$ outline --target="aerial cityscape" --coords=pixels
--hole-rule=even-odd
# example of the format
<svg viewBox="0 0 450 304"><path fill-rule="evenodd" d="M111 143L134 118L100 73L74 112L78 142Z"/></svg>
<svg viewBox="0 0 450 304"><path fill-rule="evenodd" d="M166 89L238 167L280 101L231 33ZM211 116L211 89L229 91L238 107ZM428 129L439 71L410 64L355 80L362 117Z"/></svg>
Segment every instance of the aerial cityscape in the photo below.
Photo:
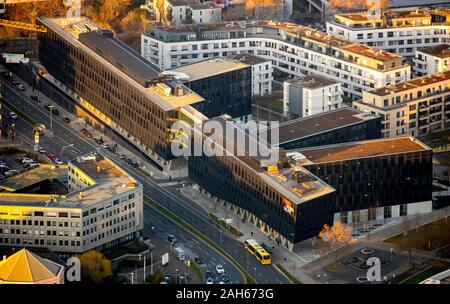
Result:
<svg viewBox="0 0 450 304"><path fill-rule="evenodd" d="M303 284L385 285L420 284L450 284L450 1L435 0L0 0L0 284L127 285L172 285L176 299L263 299L276 301L276 286ZM233 285L257 284L263 287L243 290L233 294ZM223 284L221 295L208 292L215 284Z"/></svg>

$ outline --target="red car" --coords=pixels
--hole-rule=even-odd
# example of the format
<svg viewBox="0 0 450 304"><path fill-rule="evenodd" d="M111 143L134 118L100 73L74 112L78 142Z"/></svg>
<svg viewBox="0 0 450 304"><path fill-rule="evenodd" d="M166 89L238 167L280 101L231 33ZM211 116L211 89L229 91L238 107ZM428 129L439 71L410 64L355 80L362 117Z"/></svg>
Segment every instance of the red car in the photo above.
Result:
<svg viewBox="0 0 450 304"><path fill-rule="evenodd" d="M56 156L48 152L44 153L45 156L52 161L54 161L56 158Z"/></svg>

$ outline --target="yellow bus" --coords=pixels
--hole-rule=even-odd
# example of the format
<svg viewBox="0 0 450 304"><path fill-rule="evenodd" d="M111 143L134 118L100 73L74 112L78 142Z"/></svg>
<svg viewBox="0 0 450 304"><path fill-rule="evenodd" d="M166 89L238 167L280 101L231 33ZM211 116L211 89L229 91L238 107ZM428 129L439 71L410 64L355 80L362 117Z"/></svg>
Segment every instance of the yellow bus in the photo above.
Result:
<svg viewBox="0 0 450 304"><path fill-rule="evenodd" d="M244 242L245 247L249 253L256 257L256 258L261 264L266 265L271 264L271 256L269 252L268 252L253 239L249 239Z"/></svg>

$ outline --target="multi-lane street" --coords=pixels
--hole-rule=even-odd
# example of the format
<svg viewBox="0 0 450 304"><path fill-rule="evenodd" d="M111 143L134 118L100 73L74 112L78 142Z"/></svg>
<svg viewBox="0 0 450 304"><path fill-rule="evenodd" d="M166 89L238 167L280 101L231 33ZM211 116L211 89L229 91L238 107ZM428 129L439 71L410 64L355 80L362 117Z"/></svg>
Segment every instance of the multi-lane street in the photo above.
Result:
<svg viewBox="0 0 450 304"><path fill-rule="evenodd" d="M166 189L159 186L157 182L119 159L118 156L106 150L101 150L114 160L122 163L126 170L132 173L136 179L144 185L144 194L160 205L168 209L195 228L221 247L235 259L249 274L255 278L257 283L289 283L285 276L272 266L262 266L252 257L248 257L244 245L223 232L210 220L206 212L194 202L182 196L176 187ZM96 143L82 136L79 132L63 122L60 116L53 119L53 126L54 136L50 138L42 137L40 145L53 152L59 157L66 160L97 149L101 149ZM211 256L210 262L212 266L220 262L225 267L234 283L243 282L243 279L238 270L232 263L212 249L207 245L165 218L157 214L151 207L145 206L144 211L146 225L153 225L169 231L163 231L163 233L175 233L194 252L206 257ZM0 80L4 89L3 95L5 99L34 120L49 126L49 111L44 108L43 104L37 104L27 95L3 79ZM32 132L33 126L27 123L17 122L16 132L20 136L26 138L32 143ZM142 155L137 149L125 140L117 136L113 140L120 145L139 156ZM61 156L61 147L74 144L73 148L68 148Z"/></svg>

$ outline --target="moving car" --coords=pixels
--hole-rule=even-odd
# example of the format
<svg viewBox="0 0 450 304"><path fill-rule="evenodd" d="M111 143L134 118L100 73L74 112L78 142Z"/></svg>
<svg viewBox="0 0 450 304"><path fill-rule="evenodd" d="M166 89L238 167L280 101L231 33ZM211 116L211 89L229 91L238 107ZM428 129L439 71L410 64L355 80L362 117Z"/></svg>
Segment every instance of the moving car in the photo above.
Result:
<svg viewBox="0 0 450 304"><path fill-rule="evenodd" d="M67 117L65 117L61 120L64 120L62 121L68 124L72 121Z"/></svg>
<svg viewBox="0 0 450 304"><path fill-rule="evenodd" d="M10 118L14 120L17 120L18 116L17 115L15 112L10 112L9 115Z"/></svg>
<svg viewBox="0 0 450 304"><path fill-rule="evenodd" d="M108 143L104 143L100 145L105 149L109 149L110 147Z"/></svg>
<svg viewBox="0 0 450 304"><path fill-rule="evenodd" d="M214 282L213 278L207 278L206 280L206 284L214 284Z"/></svg>
<svg viewBox="0 0 450 304"><path fill-rule="evenodd" d="M16 86L18 87L17 88L22 91L25 91L25 86L21 84L20 84Z"/></svg>
<svg viewBox="0 0 450 304"><path fill-rule="evenodd" d="M61 159L55 158L54 161L56 164L61 165L63 164L63 161L59 160Z"/></svg>
<svg viewBox="0 0 450 304"><path fill-rule="evenodd" d="M225 283L229 282L230 280L230 279L227 273L223 273L221 276L221 281Z"/></svg>
<svg viewBox="0 0 450 304"><path fill-rule="evenodd" d="M199 256L195 256L194 259L195 262L200 265L200 264L204 264L204 262L203 258Z"/></svg>
<svg viewBox="0 0 450 304"><path fill-rule="evenodd" d="M222 265L221 264L217 264L219 265L216 265L216 270L219 275L220 273L220 275L225 273L225 271Z"/></svg>
<svg viewBox="0 0 450 304"><path fill-rule="evenodd" d="M205 277L207 281L209 278L213 279L214 277L214 275L212 271L208 270L205 272Z"/></svg>
<svg viewBox="0 0 450 304"><path fill-rule="evenodd" d="M34 95L30 96L32 100L38 103L40 103L40 100L38 96L37 95Z"/></svg>
<svg viewBox="0 0 450 304"><path fill-rule="evenodd" d="M173 235L169 234L168 237L168 241L172 243L174 243L178 242L178 239Z"/></svg>

